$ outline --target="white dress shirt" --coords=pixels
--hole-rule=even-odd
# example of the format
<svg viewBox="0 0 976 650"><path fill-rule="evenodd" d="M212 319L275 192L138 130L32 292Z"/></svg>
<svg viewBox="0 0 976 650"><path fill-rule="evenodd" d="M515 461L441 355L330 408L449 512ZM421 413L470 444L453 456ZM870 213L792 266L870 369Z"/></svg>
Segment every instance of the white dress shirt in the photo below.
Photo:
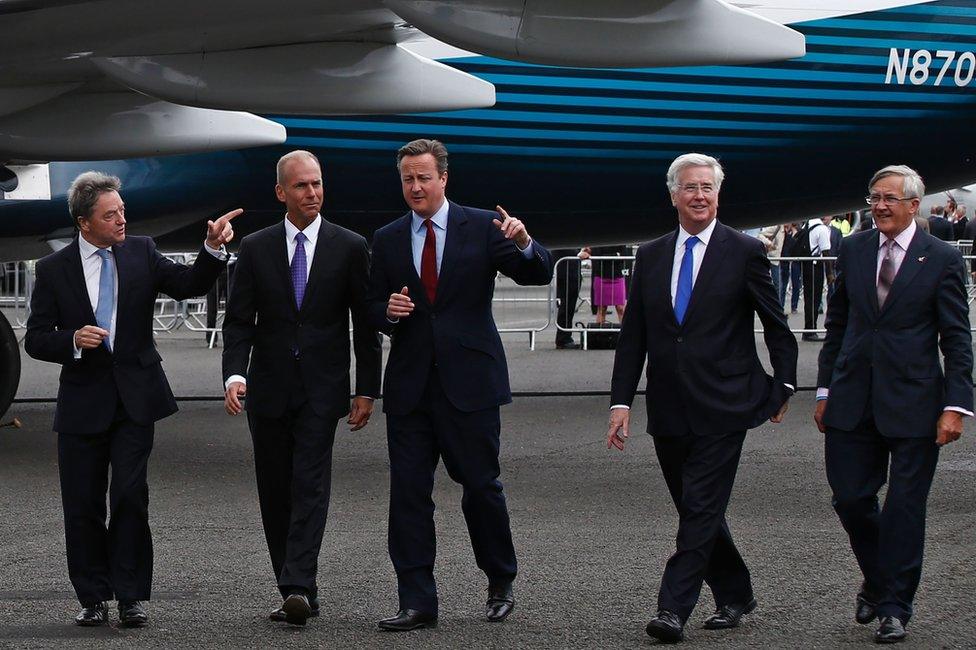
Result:
<svg viewBox="0 0 976 650"><path fill-rule="evenodd" d="M284 224L286 234L287 260L290 267L297 245L295 238L298 233L303 232L308 241L304 244L306 259L306 281L308 279L313 260L318 235L321 227L322 219L318 214L313 221L303 230L301 231L289 220L285 217Z"/></svg>
<svg viewBox="0 0 976 650"><path fill-rule="evenodd" d="M831 246L830 241L830 226L826 226L820 218L814 218L809 221L809 244L811 252L811 256L815 257L830 250Z"/></svg>
<svg viewBox="0 0 976 650"><path fill-rule="evenodd" d="M102 264L102 260L98 253L100 249L79 235L79 247L85 282L93 313L97 310L99 289ZM110 350L114 348L116 329L118 301L118 273L113 249L109 246L109 262L115 270L115 278L114 299L111 319L109 343ZM75 344L74 349L74 358L81 358L81 351Z"/></svg>
<svg viewBox="0 0 976 650"><path fill-rule="evenodd" d="M685 242L692 236L679 225L674 255L670 288L671 292L671 303L673 308L675 301L681 264L686 252ZM716 225L718 219L713 219L711 223L701 232L696 236L700 241L692 250L693 259L692 288L696 282L707 247Z"/></svg>

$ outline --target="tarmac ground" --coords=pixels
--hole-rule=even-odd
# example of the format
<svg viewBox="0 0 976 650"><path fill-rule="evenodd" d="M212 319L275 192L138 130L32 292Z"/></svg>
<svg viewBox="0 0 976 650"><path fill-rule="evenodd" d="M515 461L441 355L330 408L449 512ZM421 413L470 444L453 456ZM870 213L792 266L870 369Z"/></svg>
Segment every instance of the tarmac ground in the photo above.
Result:
<svg viewBox="0 0 976 650"><path fill-rule="evenodd" d="M52 403L16 402L5 418L19 417L24 428L0 431L0 647L259 647L612 648L654 645L642 630L654 611L661 572L673 546L677 520L648 436L640 433L646 420L642 396L635 401L635 428L625 453L605 449L608 397L571 393L608 390L612 351L555 351L551 328L530 352L525 334L504 334L514 391L561 395L523 396L504 408L501 462L521 571L516 584L517 610L504 624L490 624L482 619L487 582L475 565L460 507L461 489L440 469L435 490L438 552L436 572L441 602L439 628L400 635L378 632L374 623L397 609L395 579L386 549L388 470L384 417L378 412L367 428L352 435L340 425L335 446L331 507L318 570L322 615L301 628L270 622L266 615L279 601L260 523L249 436L244 418L225 416L220 402L184 400L179 413L157 424L150 470L151 518L155 547L154 587L149 628L131 631L112 626L82 629L71 624L77 606L66 571ZM822 437L812 422L813 391L798 392L783 425L765 424L748 435L727 516L739 547L751 569L759 607L736 631L712 632L699 628L714 606L707 589L686 628L686 645L708 647L832 648L870 644L876 625L859 626L852 620L859 575L845 535L831 507L823 466ZM976 648L976 576L972 551L976 517L976 440L971 421L962 440L943 450L929 503L925 567L905 648ZM220 348L208 349L202 335L182 330L156 338L174 392L182 398L219 395ZM50 398L56 393L58 367L23 357L23 378L19 399ZM800 387L815 383L817 344L800 343Z"/></svg>

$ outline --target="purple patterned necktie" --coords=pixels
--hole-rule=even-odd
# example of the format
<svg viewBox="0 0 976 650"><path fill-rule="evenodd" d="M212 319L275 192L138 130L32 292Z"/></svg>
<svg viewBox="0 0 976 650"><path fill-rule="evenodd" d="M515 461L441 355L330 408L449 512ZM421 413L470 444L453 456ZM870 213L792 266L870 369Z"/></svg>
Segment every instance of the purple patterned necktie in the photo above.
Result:
<svg viewBox="0 0 976 650"><path fill-rule="evenodd" d="M296 304L299 309L301 308L304 296L307 280L307 264L306 253L304 243L307 239L303 232L298 232L295 237L296 246L290 268L290 272Z"/></svg>

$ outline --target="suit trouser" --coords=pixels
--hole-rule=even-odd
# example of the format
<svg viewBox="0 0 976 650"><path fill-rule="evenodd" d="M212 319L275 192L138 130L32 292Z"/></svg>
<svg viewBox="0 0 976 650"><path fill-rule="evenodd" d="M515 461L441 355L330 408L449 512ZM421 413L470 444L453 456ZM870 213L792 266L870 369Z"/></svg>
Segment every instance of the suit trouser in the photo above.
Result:
<svg viewBox="0 0 976 650"><path fill-rule="evenodd" d="M280 592L284 598L292 592L304 593L313 599L317 597L318 558L327 518L330 496L333 445L338 419L318 416L304 398L297 398L282 417L266 417L248 412L248 422L253 442L256 477L263 525L274 572Z"/></svg>
<svg viewBox="0 0 976 650"><path fill-rule="evenodd" d="M388 540L390 556L397 574L400 606L436 614L438 603L433 571L436 549L432 494L436 465L441 457L450 478L463 486L462 507L477 564L492 584L509 582L516 577L517 564L503 487L499 479L500 416L498 406L472 412L463 412L453 406L444 393L436 368L432 368L421 401L413 411L405 415L387 414L388 442L391 467L391 487Z"/></svg>
<svg viewBox="0 0 976 650"><path fill-rule="evenodd" d="M825 275L823 262L802 262L803 280L804 312L804 329L812 330L817 328L818 310L822 302Z"/></svg>
<svg viewBox="0 0 976 650"><path fill-rule="evenodd" d="M733 433L700 436L690 433L679 436L654 436L655 449L670 493L679 513L679 524L676 540L676 551L668 560L659 590L658 607L677 613L684 621L690 616L698 600L703 581L708 583L718 607L728 604L748 602L753 596L750 574L734 543L725 516L746 432Z"/></svg>
<svg viewBox="0 0 976 650"><path fill-rule="evenodd" d="M828 428L825 438L825 455L827 479L833 493L833 506L850 538L851 546L864 578L863 590L866 596L877 601L879 616L896 616L907 623L912 613L912 602L921 577L925 530L926 505L938 458L939 448L933 437L915 438L894 438L881 436L872 421L866 421L852 432ZM879 509L877 493L887 481L888 487L884 507Z"/></svg>
<svg viewBox="0 0 976 650"><path fill-rule="evenodd" d="M58 437L59 472L65 523L65 536L69 576L79 601L86 606L115 598L121 601L149 600L151 593L153 550L148 517L149 496L147 478L148 461L153 444L154 427L137 424L129 419L120 408L118 417L106 432L95 434L60 433ZM109 494L109 509L106 513L106 488ZM106 514L110 520L106 528Z"/></svg>

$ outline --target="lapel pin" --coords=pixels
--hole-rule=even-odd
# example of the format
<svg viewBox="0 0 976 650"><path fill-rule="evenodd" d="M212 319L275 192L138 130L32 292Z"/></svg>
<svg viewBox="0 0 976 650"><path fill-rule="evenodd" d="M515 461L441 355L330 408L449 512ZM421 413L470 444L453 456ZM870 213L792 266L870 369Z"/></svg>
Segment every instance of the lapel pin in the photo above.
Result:
<svg viewBox="0 0 976 650"><path fill-rule="evenodd" d="M922 256L917 258L917 261L920 263L924 262L926 258L925 256Z"/></svg>

